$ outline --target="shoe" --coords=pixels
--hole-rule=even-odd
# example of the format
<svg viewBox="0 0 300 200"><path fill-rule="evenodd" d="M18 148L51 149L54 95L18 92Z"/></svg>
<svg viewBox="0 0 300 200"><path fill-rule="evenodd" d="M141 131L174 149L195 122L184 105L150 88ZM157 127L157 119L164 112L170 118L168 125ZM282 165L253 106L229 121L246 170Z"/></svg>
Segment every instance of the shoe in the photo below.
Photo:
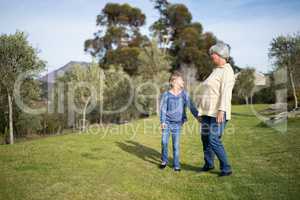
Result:
<svg viewBox="0 0 300 200"><path fill-rule="evenodd" d="M230 172L221 172L219 175L219 177L230 176L232 173L232 171L228 171Z"/></svg>
<svg viewBox="0 0 300 200"><path fill-rule="evenodd" d="M198 171L201 172L207 172L214 169L214 167L203 167Z"/></svg>
<svg viewBox="0 0 300 200"><path fill-rule="evenodd" d="M161 163L160 165L160 169L162 169L166 168L167 164L168 163Z"/></svg>
<svg viewBox="0 0 300 200"><path fill-rule="evenodd" d="M180 172L182 170L179 168L174 168L175 173L176 172Z"/></svg>

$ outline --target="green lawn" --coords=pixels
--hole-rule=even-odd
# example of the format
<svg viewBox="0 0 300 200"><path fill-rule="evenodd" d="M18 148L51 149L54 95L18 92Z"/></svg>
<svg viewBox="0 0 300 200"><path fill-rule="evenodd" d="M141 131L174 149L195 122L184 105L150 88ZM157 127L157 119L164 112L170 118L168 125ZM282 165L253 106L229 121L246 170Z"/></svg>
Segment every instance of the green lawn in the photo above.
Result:
<svg viewBox="0 0 300 200"><path fill-rule="evenodd" d="M181 137L181 158L182 172L176 173L172 170L171 166L162 171L158 167L160 160L160 132L158 128L158 118L154 117L143 120L139 120L125 125L113 125L109 127L94 130L88 134L69 134L22 142L12 145L0 145L0 199L6 200L13 199L68 199L72 200L85 199L198 199L299 199L300 195L299 173L300 143L300 119L293 119L288 122L288 133L281 133L271 128L262 126L259 121L246 106L233 106L233 120L229 123L223 138L233 170L234 176L218 178L218 169L206 174L196 172L203 163L202 145L200 140L197 122L190 116ZM265 105L258 105L257 109L262 109Z"/></svg>

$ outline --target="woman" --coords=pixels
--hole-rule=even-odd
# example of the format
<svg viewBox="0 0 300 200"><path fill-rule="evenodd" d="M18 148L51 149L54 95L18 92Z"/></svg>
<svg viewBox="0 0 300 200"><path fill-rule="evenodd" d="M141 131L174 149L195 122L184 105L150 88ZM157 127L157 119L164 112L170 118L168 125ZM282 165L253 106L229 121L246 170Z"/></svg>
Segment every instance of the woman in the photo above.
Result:
<svg viewBox="0 0 300 200"><path fill-rule="evenodd" d="M230 46L222 42L220 42L210 48L209 52L213 62L216 66L210 75L203 83L203 92L200 103L199 110L199 115L201 115L201 139L203 144L204 158L205 164L200 171L205 172L214 169L214 155L216 155L220 162L220 169L221 171L220 176L228 176L232 174L232 170L227 158L226 152L222 143L221 138L227 121L231 119L231 101L232 91L234 84L234 73L230 64L227 62L230 55Z"/></svg>

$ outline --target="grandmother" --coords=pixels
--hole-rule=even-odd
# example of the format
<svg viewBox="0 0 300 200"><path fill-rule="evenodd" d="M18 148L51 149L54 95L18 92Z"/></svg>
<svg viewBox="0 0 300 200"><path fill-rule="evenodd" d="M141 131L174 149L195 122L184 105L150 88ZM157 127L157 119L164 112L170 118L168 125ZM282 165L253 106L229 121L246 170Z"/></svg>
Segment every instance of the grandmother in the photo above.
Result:
<svg viewBox="0 0 300 200"><path fill-rule="evenodd" d="M220 163L220 169L221 171L220 176L228 176L232 174L232 170L228 160L224 146L221 140L227 121L231 119L231 103L232 91L235 79L233 70L228 61L230 54L230 46L222 42L219 42L210 48L209 52L212 60L215 65L215 67L209 77L202 84L203 91L199 107L199 114L201 117L201 139L203 144L204 158L204 165L201 169L201 172L206 172L214 169L214 156L216 155Z"/></svg>

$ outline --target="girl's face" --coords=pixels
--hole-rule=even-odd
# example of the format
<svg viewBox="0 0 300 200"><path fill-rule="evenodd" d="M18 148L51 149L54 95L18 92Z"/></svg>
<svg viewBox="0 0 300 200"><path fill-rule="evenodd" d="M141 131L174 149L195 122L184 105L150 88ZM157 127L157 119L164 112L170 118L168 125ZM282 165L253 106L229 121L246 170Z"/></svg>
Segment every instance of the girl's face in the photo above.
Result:
<svg viewBox="0 0 300 200"><path fill-rule="evenodd" d="M180 89L183 89L184 87L184 81L182 77L176 77L178 78L174 79L172 83L173 87Z"/></svg>

